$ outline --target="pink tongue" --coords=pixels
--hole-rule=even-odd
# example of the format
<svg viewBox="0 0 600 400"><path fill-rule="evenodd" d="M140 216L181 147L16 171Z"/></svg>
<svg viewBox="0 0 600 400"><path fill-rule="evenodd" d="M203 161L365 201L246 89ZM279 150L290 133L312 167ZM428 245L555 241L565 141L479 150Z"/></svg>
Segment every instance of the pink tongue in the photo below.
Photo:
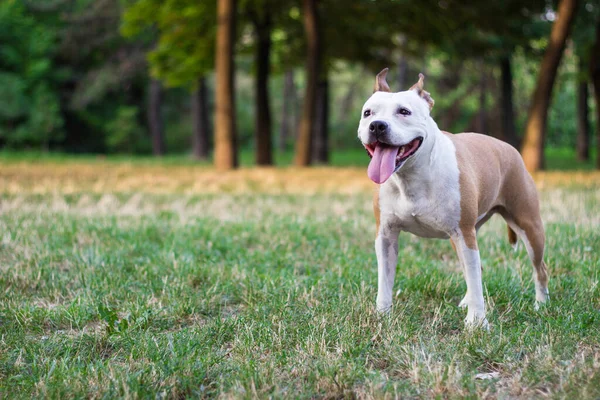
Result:
<svg viewBox="0 0 600 400"><path fill-rule="evenodd" d="M368 167L368 177L374 182L378 184L384 183L391 176L394 171L396 158L399 148L394 146L384 145L377 143L373 156Z"/></svg>

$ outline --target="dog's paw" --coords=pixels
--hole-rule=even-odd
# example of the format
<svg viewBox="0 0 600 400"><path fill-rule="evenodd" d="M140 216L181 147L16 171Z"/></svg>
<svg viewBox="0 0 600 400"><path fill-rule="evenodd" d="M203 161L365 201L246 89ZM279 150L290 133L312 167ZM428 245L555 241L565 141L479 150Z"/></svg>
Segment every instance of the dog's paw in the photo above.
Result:
<svg viewBox="0 0 600 400"><path fill-rule="evenodd" d="M541 308L541 307L545 306L548 302L549 298L547 297L543 301L537 300L536 300L534 304L534 309L535 311L539 311Z"/></svg>
<svg viewBox="0 0 600 400"><path fill-rule="evenodd" d="M377 304L376 309L377 313L381 315L385 315L390 313L392 308L391 304Z"/></svg>
<svg viewBox="0 0 600 400"><path fill-rule="evenodd" d="M468 330L473 330L480 329L488 331L490 330L489 326L489 322L487 320L484 316L467 315L465 319L465 325Z"/></svg>
<svg viewBox="0 0 600 400"><path fill-rule="evenodd" d="M539 309L540 305L546 303L549 299L549 292L547 288L536 288L536 303L535 307L536 311Z"/></svg>

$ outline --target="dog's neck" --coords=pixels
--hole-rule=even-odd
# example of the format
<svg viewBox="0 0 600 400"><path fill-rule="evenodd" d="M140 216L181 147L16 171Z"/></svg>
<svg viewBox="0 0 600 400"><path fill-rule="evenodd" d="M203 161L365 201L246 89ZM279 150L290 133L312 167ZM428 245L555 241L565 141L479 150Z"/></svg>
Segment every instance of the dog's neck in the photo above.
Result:
<svg viewBox="0 0 600 400"><path fill-rule="evenodd" d="M451 167L455 160L454 147L449 138L442 133L433 119L429 116L426 123L427 137L422 146L414 157L407 162L399 171L394 174L390 180L392 184L397 186L400 191L410 197L418 195L423 195L428 196L440 189L444 181L443 177L456 172Z"/></svg>

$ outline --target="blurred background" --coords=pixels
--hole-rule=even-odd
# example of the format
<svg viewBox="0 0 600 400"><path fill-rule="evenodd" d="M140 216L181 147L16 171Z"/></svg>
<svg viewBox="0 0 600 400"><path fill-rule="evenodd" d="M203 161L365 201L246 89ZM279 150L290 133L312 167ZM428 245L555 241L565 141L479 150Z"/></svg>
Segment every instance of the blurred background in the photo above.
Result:
<svg viewBox="0 0 600 400"><path fill-rule="evenodd" d="M3 0L0 4L0 145L2 157L64 157L71 154L116 157L155 157L216 166L224 171L242 165L297 165L322 164L366 166L368 159L355 135L362 105L372 91L375 73L389 66L388 81L393 91L406 90L417 80L419 71L426 75L425 87L436 101L432 114L441 129L453 132L478 131L505 140L521 150L529 170L546 169L599 168L600 34L600 0L522 1L382 0Z"/></svg>

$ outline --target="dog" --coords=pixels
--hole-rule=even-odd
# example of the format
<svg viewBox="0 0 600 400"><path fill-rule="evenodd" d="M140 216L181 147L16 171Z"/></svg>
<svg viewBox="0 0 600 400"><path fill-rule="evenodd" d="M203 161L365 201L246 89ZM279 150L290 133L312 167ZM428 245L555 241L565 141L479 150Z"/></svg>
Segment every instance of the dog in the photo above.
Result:
<svg viewBox="0 0 600 400"><path fill-rule="evenodd" d="M536 307L548 300L548 275L544 257L545 235L540 213L537 189L518 151L507 143L485 135L474 133L451 134L440 130L430 114L435 102L424 88L424 76L420 73L418 82L406 91L392 93L386 81L387 67L376 76L374 93L364 104L357 134L371 159L368 168L368 177L378 185L373 201L376 226L375 248L378 268L378 289L376 306L379 313L391 310L396 266L398 259L398 237L402 230L424 238L450 239L462 267L467 288L466 294L459 304L461 308L468 307L465 325L488 327L482 284L481 263L476 234L479 228L494 214L500 214L508 224L508 240L516 249L518 237L523 241L532 263L536 295Z"/></svg>

